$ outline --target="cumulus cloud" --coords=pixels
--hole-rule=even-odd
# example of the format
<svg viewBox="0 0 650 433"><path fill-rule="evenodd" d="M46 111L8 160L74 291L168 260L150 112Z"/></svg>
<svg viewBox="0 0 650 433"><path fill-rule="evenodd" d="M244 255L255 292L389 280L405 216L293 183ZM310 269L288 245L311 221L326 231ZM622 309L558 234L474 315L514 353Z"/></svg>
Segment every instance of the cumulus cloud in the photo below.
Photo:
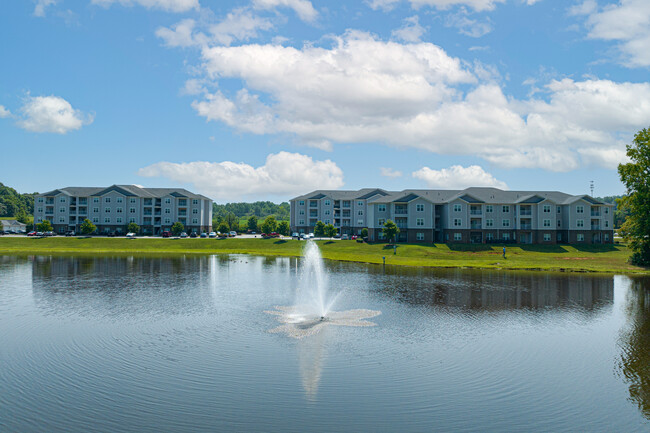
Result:
<svg viewBox="0 0 650 433"><path fill-rule="evenodd" d="M108 7L115 3L118 3L124 6L130 6L139 5L151 9L157 9L165 11L179 13L188 11L194 9L198 10L200 7L198 0L92 0L92 3L106 7Z"/></svg>
<svg viewBox="0 0 650 433"><path fill-rule="evenodd" d="M430 43L403 43L382 40L366 33L351 31L334 38L330 47L307 45L301 48L257 44L207 47L202 48L201 80L207 84L192 104L197 113L210 121L222 122L238 130L258 134L281 134L295 137L298 143L329 150L336 143L376 142L396 147L416 148L447 155L475 155L502 167L538 167L555 171L568 171L585 164L596 164L611 167L634 131L646 126L650 113L650 83L619 83L595 78L578 81L566 79L540 83L538 91L527 99L518 99L504 94L496 74L488 67L449 56L443 49ZM230 93L225 90L207 91L218 87L221 79L238 80L241 87ZM595 158L595 154L608 155L607 158Z"/></svg>
<svg viewBox="0 0 650 433"><path fill-rule="evenodd" d="M454 27L458 29L459 33L470 37L479 38L492 31L492 27L489 20L483 22L469 18L467 10L465 8L461 8L458 12L448 15L445 19L445 27Z"/></svg>
<svg viewBox="0 0 650 433"><path fill-rule="evenodd" d="M433 7L440 10L445 10L455 6L466 6L476 11L486 11L493 10L497 4L506 2L506 0L409 0L412 8L417 9L424 7ZM401 0L371 0L367 2L371 8L376 9L390 10ZM526 2L529 6L539 0L527 0Z"/></svg>
<svg viewBox="0 0 650 433"><path fill-rule="evenodd" d="M588 38L619 42L617 46L621 56L621 62L630 67L645 67L650 66L650 17L650 3L646 0L622 0L617 4L610 4L601 8L592 0L588 0L568 10L571 15L586 15L586 25L589 30Z"/></svg>
<svg viewBox="0 0 650 433"><path fill-rule="evenodd" d="M206 162L202 161L185 163L160 162L140 169L137 174L146 177L164 177L176 182L191 183L202 193L215 199L225 200L246 198L251 199L262 198L272 195L285 198L302 193L307 190L324 189L337 189L343 186L343 172L332 160L314 161L311 157L296 153L280 152L268 155L264 165L257 168L245 163L237 163L228 161L220 162Z"/></svg>
<svg viewBox="0 0 650 433"><path fill-rule="evenodd" d="M285 7L293 9L300 19L304 21L311 22L317 19L318 13L315 9L310 1L306 0L253 0L254 7L260 9L273 9L279 7Z"/></svg>
<svg viewBox="0 0 650 433"><path fill-rule="evenodd" d="M392 37L408 42L419 42L426 31L424 27L419 24L419 17L417 16L407 17L404 21L404 25L400 28L392 31Z"/></svg>
<svg viewBox="0 0 650 433"><path fill-rule="evenodd" d="M21 117L17 123L19 127L32 132L46 132L64 134L73 130L80 129L83 125L92 123L93 119L93 115L87 115L78 110L73 109L70 103L61 97L53 96L42 96L34 97L28 96L24 104L21 108Z"/></svg>
<svg viewBox="0 0 650 433"><path fill-rule="evenodd" d="M37 0L33 14L38 17L45 17L46 13L46 8L51 5L56 4L57 0Z"/></svg>
<svg viewBox="0 0 650 433"><path fill-rule="evenodd" d="M11 116L11 112L2 105L0 105L0 118L6 118Z"/></svg>
<svg viewBox="0 0 650 433"><path fill-rule="evenodd" d="M380 170L382 176L392 178L402 177L402 172L391 168L381 167Z"/></svg>
<svg viewBox="0 0 650 433"><path fill-rule="evenodd" d="M450 167L439 170L434 170L428 167L424 167L421 169L412 173L412 176L425 182L429 188L448 189L463 189L474 186L483 187L495 187L503 189L508 189L506 183L498 180L493 176L485 171L480 166L476 165L465 167L459 165L455 165Z"/></svg>

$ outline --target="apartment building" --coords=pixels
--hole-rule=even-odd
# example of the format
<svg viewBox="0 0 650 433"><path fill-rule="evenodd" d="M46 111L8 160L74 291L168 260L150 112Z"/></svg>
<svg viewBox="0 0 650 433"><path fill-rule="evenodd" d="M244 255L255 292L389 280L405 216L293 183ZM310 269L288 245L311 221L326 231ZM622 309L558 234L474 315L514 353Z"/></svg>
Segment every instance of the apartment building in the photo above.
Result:
<svg viewBox="0 0 650 433"><path fill-rule="evenodd" d="M204 196L179 188L144 188L133 185L113 185L109 187L67 187L36 195L34 207L34 219L36 223L49 220L57 234L72 230L78 232L81 224L86 218L96 224L98 233L116 232L125 234L127 225L132 222L138 224L145 234L157 235L166 230L170 230L173 223L180 221L188 232L206 232L212 230L212 200Z"/></svg>
<svg viewBox="0 0 650 433"><path fill-rule="evenodd" d="M359 234L363 228L368 228L370 241L379 241L383 239L382 227L386 220L392 220L399 228L398 242L496 243L552 244L559 243L580 244L613 243L613 205L601 202L587 195L572 195L555 191L505 191L495 188L474 187L463 190L419 190L387 191L380 189L364 189L357 191L316 191L290 200L292 232L312 232L317 221L333 224L343 234Z"/></svg>

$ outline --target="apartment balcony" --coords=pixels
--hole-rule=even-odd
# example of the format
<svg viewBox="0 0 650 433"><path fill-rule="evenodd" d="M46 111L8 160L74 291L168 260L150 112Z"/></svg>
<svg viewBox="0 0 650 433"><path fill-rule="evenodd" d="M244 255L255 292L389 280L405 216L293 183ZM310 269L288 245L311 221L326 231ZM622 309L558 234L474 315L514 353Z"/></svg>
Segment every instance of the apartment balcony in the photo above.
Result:
<svg viewBox="0 0 650 433"><path fill-rule="evenodd" d="M532 215L532 211L529 209L525 209L527 210L521 209L519 215L522 216L530 216Z"/></svg>
<svg viewBox="0 0 650 433"><path fill-rule="evenodd" d="M341 201L334 201L333 207L336 209L341 207L340 202Z"/></svg>
<svg viewBox="0 0 650 433"><path fill-rule="evenodd" d="M482 211L480 210L470 210L470 215L476 216L480 216L482 215Z"/></svg>
<svg viewBox="0 0 650 433"><path fill-rule="evenodd" d="M482 224L475 223L477 224L471 224L470 228L474 230L482 229Z"/></svg>
<svg viewBox="0 0 650 433"><path fill-rule="evenodd" d="M179 217L183 217L187 216L187 212L185 211L179 211L178 214Z"/></svg>
<svg viewBox="0 0 650 433"><path fill-rule="evenodd" d="M601 216L601 213L598 211L591 211L591 216L593 217L597 217Z"/></svg>
<svg viewBox="0 0 650 433"><path fill-rule="evenodd" d="M394 214L399 215L407 215L408 213L409 212L405 209L396 209L394 212Z"/></svg>
<svg viewBox="0 0 650 433"><path fill-rule="evenodd" d="M351 202L349 201L343 201L342 207L345 208L350 208L351 206Z"/></svg>
<svg viewBox="0 0 650 433"><path fill-rule="evenodd" d="M532 230L532 224L525 223L527 224L522 223L521 225L520 223L520 230ZM549 227L548 229L550 229Z"/></svg>
<svg viewBox="0 0 650 433"><path fill-rule="evenodd" d="M87 205L87 199L85 198L80 198L79 201L79 205Z"/></svg>
<svg viewBox="0 0 650 433"><path fill-rule="evenodd" d="M401 224L396 224L397 227L401 229L406 229L408 228L408 224L404 223L399 223Z"/></svg>
<svg viewBox="0 0 650 433"><path fill-rule="evenodd" d="M346 227L350 227L351 225L351 220L347 219L343 219L345 220L342 220L342 226Z"/></svg>
<svg viewBox="0 0 650 433"><path fill-rule="evenodd" d="M310 202L310 203L309 207L312 208L316 208L318 207L318 203L316 202Z"/></svg>
<svg viewBox="0 0 650 433"><path fill-rule="evenodd" d="M46 198L45 204L54 204L54 199L52 198Z"/></svg>
<svg viewBox="0 0 650 433"><path fill-rule="evenodd" d="M154 215L159 216L161 215L161 211L160 209L156 209L154 213Z"/></svg>
<svg viewBox="0 0 650 433"><path fill-rule="evenodd" d="M601 230L601 226L600 225L596 225L592 224L591 226L591 230Z"/></svg>
<svg viewBox="0 0 650 433"><path fill-rule="evenodd" d="M46 210L45 215L52 215L55 213L52 211L47 211Z"/></svg>
<svg viewBox="0 0 650 433"><path fill-rule="evenodd" d="M144 199L144 206L152 206L152 199Z"/></svg>
<svg viewBox="0 0 650 433"><path fill-rule="evenodd" d="M318 217L317 211L311 211L310 213L310 217L314 218L317 217Z"/></svg>
<svg viewBox="0 0 650 433"><path fill-rule="evenodd" d="M351 217L350 212L348 209L347 211L343 211L342 215L345 219L346 216L347 218Z"/></svg>

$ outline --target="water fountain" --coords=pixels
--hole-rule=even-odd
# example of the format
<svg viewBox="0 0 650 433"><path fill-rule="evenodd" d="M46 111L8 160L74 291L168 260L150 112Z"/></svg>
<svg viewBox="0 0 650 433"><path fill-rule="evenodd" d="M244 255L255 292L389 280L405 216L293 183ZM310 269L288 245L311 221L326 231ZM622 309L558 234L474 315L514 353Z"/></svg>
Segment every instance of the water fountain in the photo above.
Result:
<svg viewBox="0 0 650 433"><path fill-rule="evenodd" d="M320 252L316 242L308 241L305 248L300 286L297 291L294 306L280 306L268 313L278 316L278 320L282 325L270 331L285 333L294 338L300 338L317 333L325 326L375 326L375 323L363 320L380 315L382 312L363 309L358 309L343 311L336 311L332 309L342 291L334 292L330 291L328 278Z"/></svg>

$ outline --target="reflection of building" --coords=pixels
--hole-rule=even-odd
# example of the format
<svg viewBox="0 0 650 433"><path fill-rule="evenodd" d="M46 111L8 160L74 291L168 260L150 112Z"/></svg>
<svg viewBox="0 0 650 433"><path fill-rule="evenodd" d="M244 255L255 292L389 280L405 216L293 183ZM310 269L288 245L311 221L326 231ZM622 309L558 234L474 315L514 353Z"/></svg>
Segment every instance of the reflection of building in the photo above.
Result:
<svg viewBox="0 0 650 433"><path fill-rule="evenodd" d="M146 234L159 234L165 230L170 230L173 223L180 222L185 226L187 231L202 232L211 231L212 219L212 200L204 196L192 193L182 188L144 188L133 185L114 185L109 187L70 187L58 189L35 196L34 219L36 223L46 220L50 221L56 232L62 233L69 230L78 231L83 220L88 219L96 225L98 232L125 232L128 224L133 222L139 225Z"/></svg>
<svg viewBox="0 0 650 433"><path fill-rule="evenodd" d="M559 243L580 244L613 243L613 205L601 202L587 195L574 195L553 191L504 191L494 188L482 188L474 187L463 190L419 190L387 191L380 189L364 189L357 191L319 190L291 199L291 230L298 232L313 232L317 222L331 223L343 234L359 234L363 228L368 228L370 241L381 240L383 224L388 220L392 220L400 230L398 242L452 242L471 243L514 242L526 244L554 244Z"/></svg>

